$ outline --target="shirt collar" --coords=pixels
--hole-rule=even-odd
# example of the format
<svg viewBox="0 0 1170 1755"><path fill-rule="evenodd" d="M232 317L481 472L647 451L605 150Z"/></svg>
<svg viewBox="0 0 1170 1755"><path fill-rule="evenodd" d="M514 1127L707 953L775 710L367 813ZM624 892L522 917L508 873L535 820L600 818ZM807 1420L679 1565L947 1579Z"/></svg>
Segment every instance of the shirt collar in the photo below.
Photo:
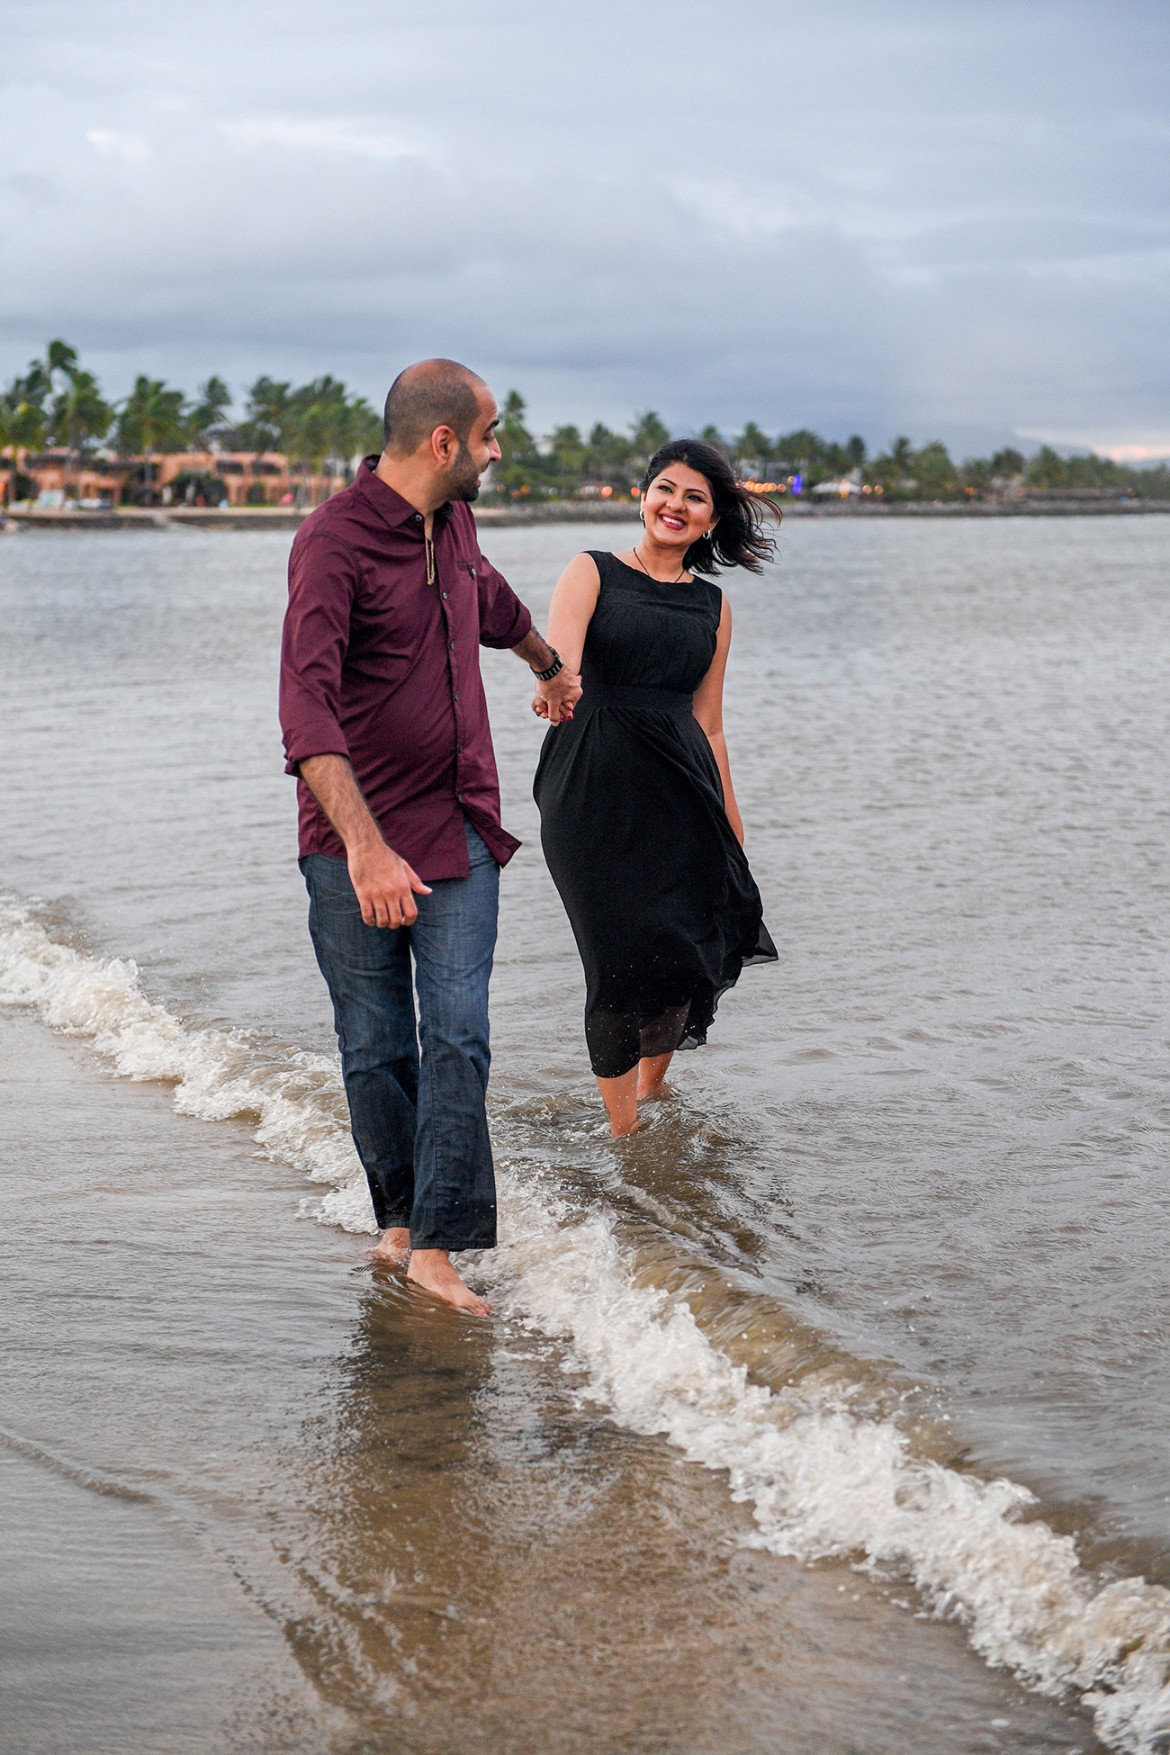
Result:
<svg viewBox="0 0 1170 1755"><path fill-rule="evenodd" d="M415 507L377 475L378 454L372 454L362 459L353 485L375 508L387 524L394 528L404 526L422 528L422 517ZM451 514L451 502L446 502L436 510L434 516L437 523L444 524Z"/></svg>

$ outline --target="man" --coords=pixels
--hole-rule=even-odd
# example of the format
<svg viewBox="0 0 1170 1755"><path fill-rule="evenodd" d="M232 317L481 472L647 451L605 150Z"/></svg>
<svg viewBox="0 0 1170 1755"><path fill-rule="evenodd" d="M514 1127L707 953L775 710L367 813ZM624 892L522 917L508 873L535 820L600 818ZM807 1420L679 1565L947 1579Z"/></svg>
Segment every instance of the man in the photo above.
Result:
<svg viewBox="0 0 1170 1755"><path fill-rule="evenodd" d="M485 1315L489 1306L466 1286L450 1261L450 1251L495 1246L495 1187L484 1100L489 1066L487 999L496 932L499 869L519 845L501 826L498 784L479 664L478 645L512 648L537 674L536 712L571 709L581 685L532 626L528 611L480 552L470 502L489 463L499 457L496 404L483 380L455 362L437 359L411 366L396 379L386 400L384 452L364 460L354 483L308 517L293 543L282 656L281 707L288 771L298 775L300 864L309 890L311 938L332 998L354 1140L383 1235L373 1258L407 1263L410 1280L457 1307Z"/></svg>

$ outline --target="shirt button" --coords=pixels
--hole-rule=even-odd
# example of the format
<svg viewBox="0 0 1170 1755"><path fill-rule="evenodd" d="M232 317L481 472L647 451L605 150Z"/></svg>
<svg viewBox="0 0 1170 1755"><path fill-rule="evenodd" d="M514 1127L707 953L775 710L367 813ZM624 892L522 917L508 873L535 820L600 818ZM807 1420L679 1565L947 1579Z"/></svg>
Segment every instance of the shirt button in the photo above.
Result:
<svg viewBox="0 0 1170 1755"><path fill-rule="evenodd" d="M455 651L455 642L451 641L453 642L449 642L449 648L451 651Z"/></svg>
<svg viewBox="0 0 1170 1755"><path fill-rule="evenodd" d="M422 515L416 511L413 515L412 520L415 525L420 525L423 521Z"/></svg>
<svg viewBox="0 0 1170 1755"><path fill-rule="evenodd" d="M463 803L463 797L462 793L456 793L456 802Z"/></svg>
<svg viewBox="0 0 1170 1755"><path fill-rule="evenodd" d="M455 702L459 702L459 697L458 693L453 693L453 699Z"/></svg>
<svg viewBox="0 0 1170 1755"><path fill-rule="evenodd" d="M447 600L448 594L445 590L441 594L443 600Z"/></svg>

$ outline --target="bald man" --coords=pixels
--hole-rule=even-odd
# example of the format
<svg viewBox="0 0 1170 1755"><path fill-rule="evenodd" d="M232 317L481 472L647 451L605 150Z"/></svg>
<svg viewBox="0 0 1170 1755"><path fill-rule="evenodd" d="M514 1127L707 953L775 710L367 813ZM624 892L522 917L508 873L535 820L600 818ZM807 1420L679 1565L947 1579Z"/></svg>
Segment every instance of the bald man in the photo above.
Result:
<svg viewBox="0 0 1170 1755"><path fill-rule="evenodd" d="M332 998L353 1136L382 1234L373 1259L406 1265L409 1281L455 1307L485 1315L489 1305L465 1284L449 1258L452 1251L493 1247L496 1241L495 1185L484 1101L489 1071L488 986L496 935L499 870L519 845L501 826L498 783L479 664L479 646L510 648L536 673L535 711L555 719L580 697L580 684L532 626L530 614L480 551L471 506L485 468L499 456L497 405L484 381L457 362L435 359L411 366L396 379L386 400L384 452L364 459L354 483L308 516L293 542L282 654L281 711L288 770L298 778L300 864L309 891L311 940Z"/></svg>

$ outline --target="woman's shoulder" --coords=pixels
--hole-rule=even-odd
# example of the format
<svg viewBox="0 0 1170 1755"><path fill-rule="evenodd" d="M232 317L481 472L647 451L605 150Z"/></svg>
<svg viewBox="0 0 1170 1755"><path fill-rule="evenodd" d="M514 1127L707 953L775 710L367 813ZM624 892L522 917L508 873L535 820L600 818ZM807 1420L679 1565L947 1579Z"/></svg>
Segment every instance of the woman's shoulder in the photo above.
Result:
<svg viewBox="0 0 1170 1755"><path fill-rule="evenodd" d="M718 619L722 613L724 594L720 586L700 573L692 574L690 582L710 608Z"/></svg>
<svg viewBox="0 0 1170 1755"><path fill-rule="evenodd" d="M631 569L617 554L609 551L591 550L585 551L577 557L577 562L591 562L596 571L596 575L601 587L624 584L628 581Z"/></svg>

